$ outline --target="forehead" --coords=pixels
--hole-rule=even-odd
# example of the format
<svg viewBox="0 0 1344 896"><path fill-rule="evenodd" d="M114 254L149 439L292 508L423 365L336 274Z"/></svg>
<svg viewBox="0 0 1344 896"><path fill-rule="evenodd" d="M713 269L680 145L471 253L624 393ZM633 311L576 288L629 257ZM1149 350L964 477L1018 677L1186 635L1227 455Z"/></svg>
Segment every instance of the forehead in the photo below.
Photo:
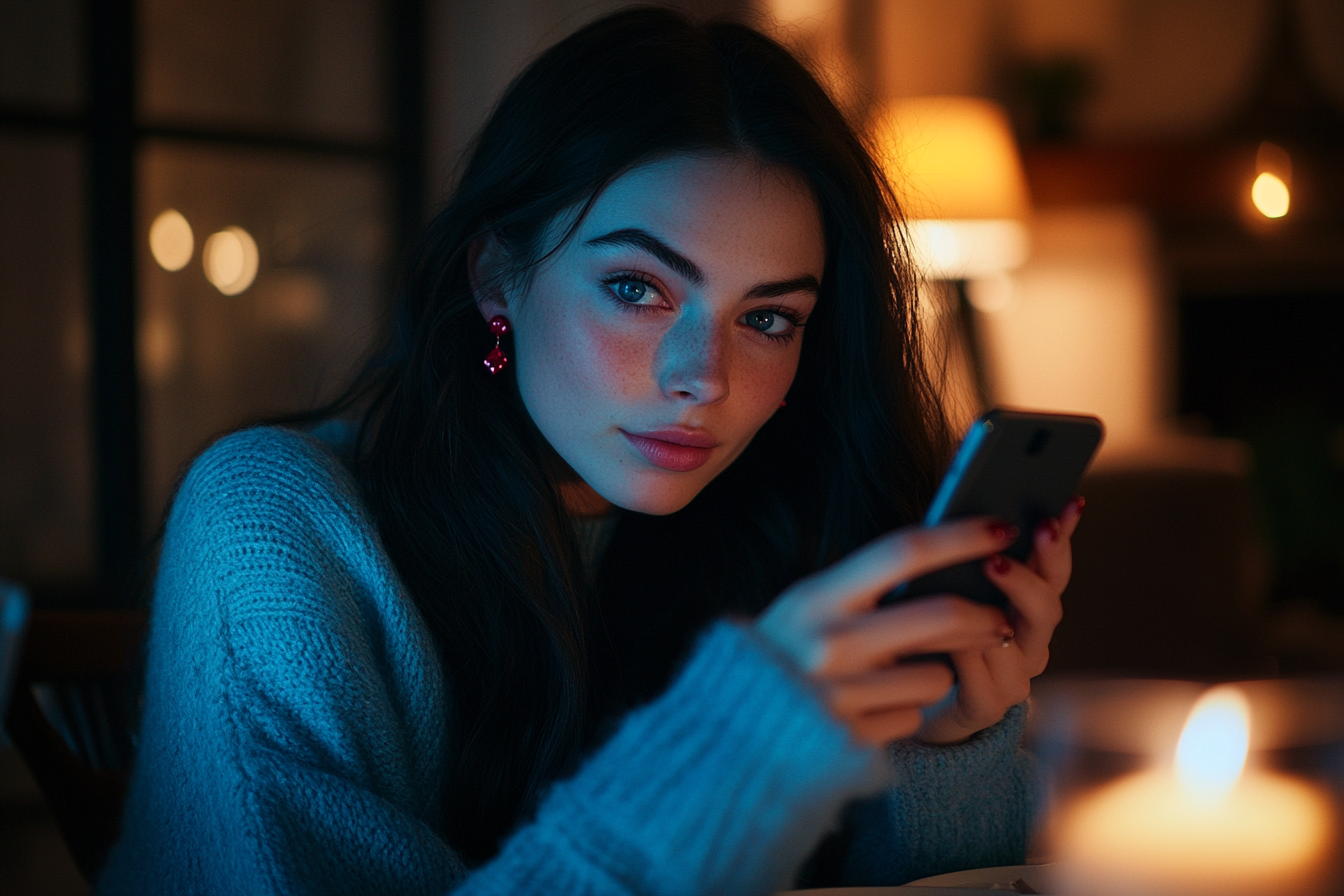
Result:
<svg viewBox="0 0 1344 896"><path fill-rule="evenodd" d="M716 258L786 269L789 275L809 273L820 279L825 256L824 237L817 203L808 184L793 170L741 155L677 155L637 166L614 180L599 195L578 227L576 243L622 228L646 229L702 265L712 267Z"/></svg>

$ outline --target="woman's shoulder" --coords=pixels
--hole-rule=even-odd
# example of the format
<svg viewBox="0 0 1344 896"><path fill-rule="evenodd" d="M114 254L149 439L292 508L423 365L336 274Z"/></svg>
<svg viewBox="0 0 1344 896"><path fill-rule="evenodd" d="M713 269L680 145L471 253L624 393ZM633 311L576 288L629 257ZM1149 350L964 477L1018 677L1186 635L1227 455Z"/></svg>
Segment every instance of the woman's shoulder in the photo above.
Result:
<svg viewBox="0 0 1344 896"><path fill-rule="evenodd" d="M155 612L165 618L214 619L229 632L235 654L261 664L282 645L327 643L344 638L354 644L386 642L382 654L416 658L425 652L425 632L413 604L407 597L350 473L324 441L310 434L273 427L260 427L231 433L214 443L195 460L183 481L166 525L155 591ZM406 665L420 667L418 660L406 659Z"/></svg>
<svg viewBox="0 0 1344 896"><path fill-rule="evenodd" d="M363 503L355 479L327 442L313 435L277 427L257 427L234 432L219 439L197 457L185 475L172 506L165 531L164 561L185 555L193 564L227 560L229 568L295 564L328 574L340 569L388 578L390 570L372 518Z"/></svg>
<svg viewBox="0 0 1344 896"><path fill-rule="evenodd" d="M276 426L258 426L232 432L218 439L202 452L190 466L184 485L199 485L202 479L217 486L256 480L297 489L316 484L345 485L352 479L330 443L313 434Z"/></svg>
<svg viewBox="0 0 1344 896"><path fill-rule="evenodd" d="M271 509L291 518L309 511L332 512L363 518L365 514L353 476L329 443L311 434L278 427L263 426L236 431L217 440L195 459L184 477L174 503L173 516L185 509L207 505L215 513L231 514Z"/></svg>

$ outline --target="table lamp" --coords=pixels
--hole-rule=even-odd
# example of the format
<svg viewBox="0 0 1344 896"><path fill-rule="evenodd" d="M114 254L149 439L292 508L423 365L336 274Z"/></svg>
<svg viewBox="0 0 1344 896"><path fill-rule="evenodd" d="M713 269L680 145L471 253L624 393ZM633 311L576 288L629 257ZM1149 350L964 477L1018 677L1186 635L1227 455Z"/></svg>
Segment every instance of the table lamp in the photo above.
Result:
<svg viewBox="0 0 1344 896"><path fill-rule="evenodd" d="M873 119L872 136L881 162L894 189L906 221L913 260L924 279L948 282L955 291L959 319L980 400L987 404L988 389L975 333L967 281L1000 276L1024 263L1028 253L1028 238L1024 221L1030 210L1025 175L1006 115L997 104L981 98L957 96L932 96L897 99L881 105Z"/></svg>

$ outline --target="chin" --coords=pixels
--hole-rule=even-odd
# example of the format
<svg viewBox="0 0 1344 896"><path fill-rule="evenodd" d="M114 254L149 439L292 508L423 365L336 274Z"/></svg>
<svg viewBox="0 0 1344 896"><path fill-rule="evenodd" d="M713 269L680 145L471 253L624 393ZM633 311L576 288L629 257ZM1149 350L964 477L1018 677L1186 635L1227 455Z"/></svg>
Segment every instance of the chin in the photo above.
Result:
<svg viewBox="0 0 1344 896"><path fill-rule="evenodd" d="M596 489L601 495L613 504L625 510L659 516L672 514L684 508L701 492L711 479L697 477L693 480L668 481L668 477L680 477L686 474L668 474L668 476L638 477L644 481L622 482L609 489Z"/></svg>

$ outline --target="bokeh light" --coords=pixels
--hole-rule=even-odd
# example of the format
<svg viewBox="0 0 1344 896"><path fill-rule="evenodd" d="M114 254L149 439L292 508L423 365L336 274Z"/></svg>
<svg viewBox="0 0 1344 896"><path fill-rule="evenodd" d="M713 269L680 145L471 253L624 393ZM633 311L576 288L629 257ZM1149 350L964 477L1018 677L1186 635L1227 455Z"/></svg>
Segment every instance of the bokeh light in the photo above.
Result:
<svg viewBox="0 0 1344 896"><path fill-rule="evenodd" d="M249 233L241 227L231 226L211 235L205 242L202 259L206 277L222 294L229 296L238 295L247 289L254 281L259 267L259 254L255 241Z"/></svg>
<svg viewBox="0 0 1344 896"><path fill-rule="evenodd" d="M1257 210L1267 218L1280 218L1286 215L1289 209L1290 197L1287 185L1273 173L1263 171L1254 181L1251 192L1252 200Z"/></svg>
<svg viewBox="0 0 1344 896"><path fill-rule="evenodd" d="M190 224L182 214L175 209L170 208L161 212L152 222L149 232L149 245L154 259L163 269L171 272L181 270L190 262L194 249L194 237Z"/></svg>

